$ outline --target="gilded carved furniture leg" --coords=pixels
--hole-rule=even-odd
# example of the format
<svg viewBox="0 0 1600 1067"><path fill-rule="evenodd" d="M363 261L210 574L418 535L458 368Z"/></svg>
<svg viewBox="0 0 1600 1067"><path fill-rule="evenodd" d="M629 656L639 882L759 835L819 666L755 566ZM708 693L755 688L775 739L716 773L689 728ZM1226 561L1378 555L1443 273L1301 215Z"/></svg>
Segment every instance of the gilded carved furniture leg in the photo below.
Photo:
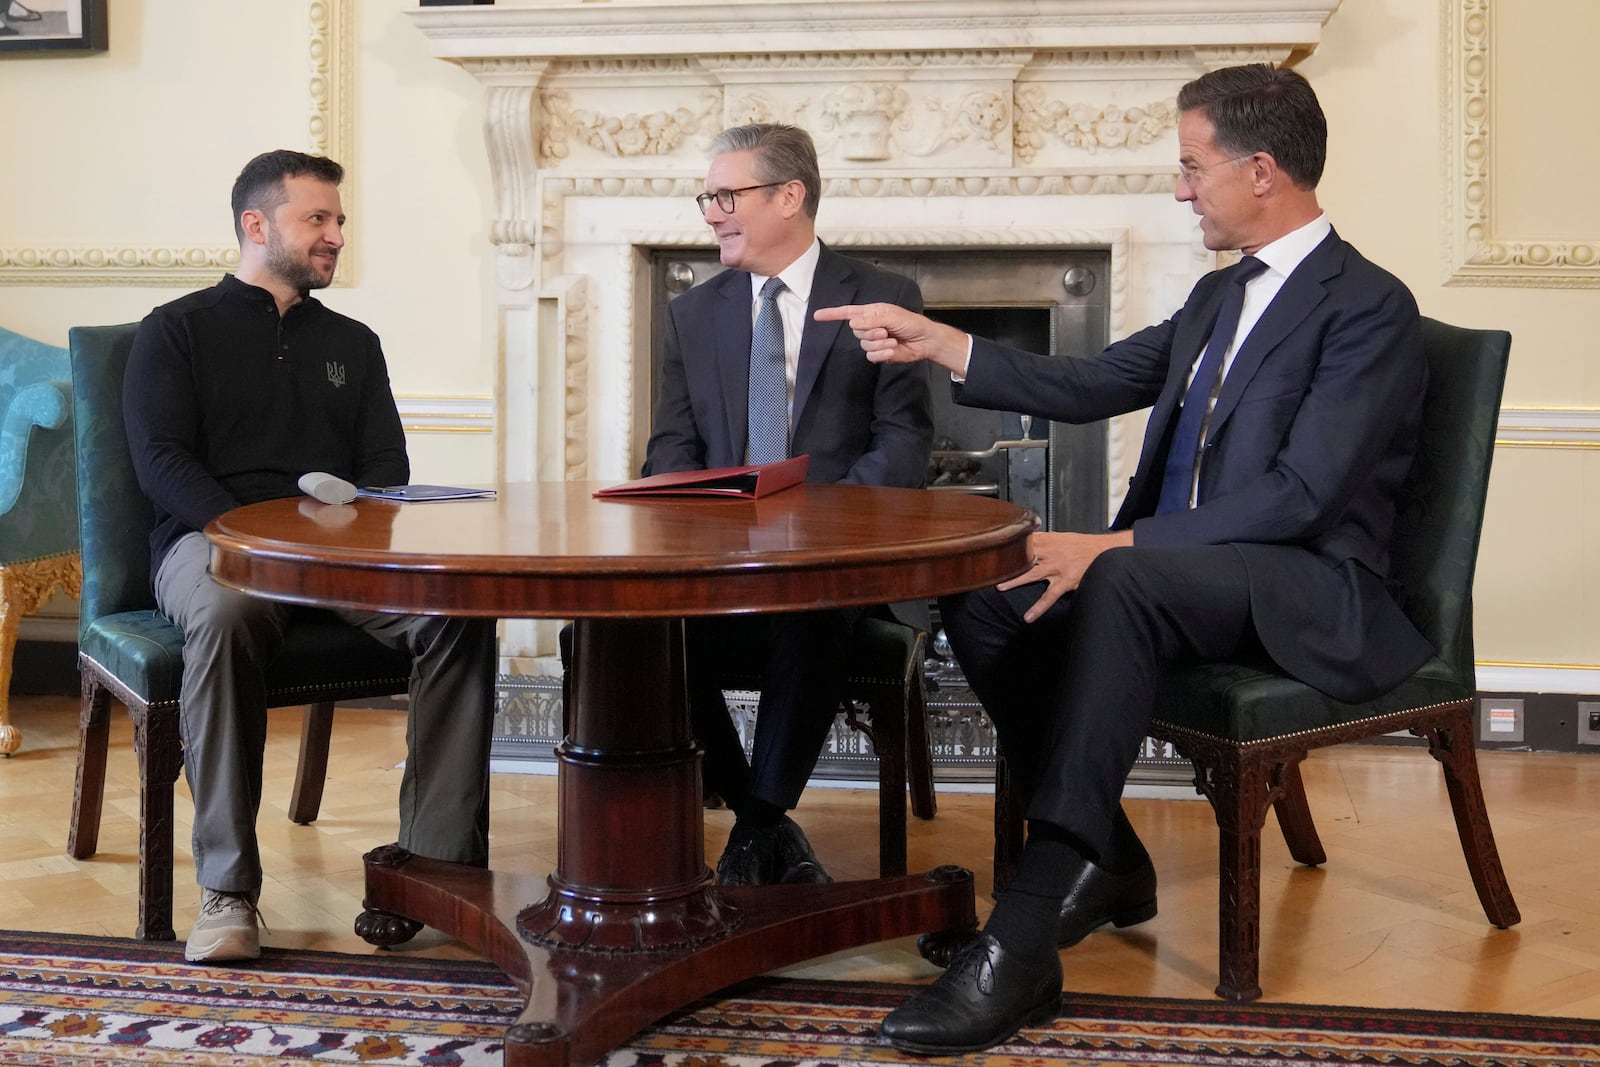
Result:
<svg viewBox="0 0 1600 1067"><path fill-rule="evenodd" d="M0 566L0 755L8 757L21 747L21 732L11 724L9 717L9 693L13 670L14 651L21 618L24 613L21 602L21 577L19 571L22 565Z"/></svg>
<svg viewBox="0 0 1600 1067"><path fill-rule="evenodd" d="M173 940L175 936L172 925L173 885L174 785L182 764L177 711L170 708L152 714L148 708L132 709L141 787L139 921L135 936L147 940Z"/></svg>
<svg viewBox="0 0 1600 1067"><path fill-rule="evenodd" d="M1413 732L1426 738L1430 752L1442 767L1465 860L1487 918L1496 927L1507 928L1519 922L1521 917L1507 882L1488 818L1475 754L1473 722L1470 703L1463 703L1446 721L1431 729Z"/></svg>
<svg viewBox="0 0 1600 1067"><path fill-rule="evenodd" d="M334 702L317 702L306 707L303 720L298 765L289 808L290 819L296 824L305 825L315 821L319 813L327 772L334 707Z"/></svg>
<svg viewBox="0 0 1600 1067"><path fill-rule="evenodd" d="M1307 800L1297 760L1284 766L1281 776L1282 789L1273 805L1278 822L1292 857L1299 863L1310 866L1318 866L1326 861L1326 854L1316 830Z"/></svg>
<svg viewBox="0 0 1600 1067"><path fill-rule="evenodd" d="M0 566L0 756L8 757L21 747L22 735L9 719L9 692L13 674L15 646L22 618L38 610L59 587L76 597L81 589L81 567L76 553Z"/></svg>
<svg viewBox="0 0 1600 1067"><path fill-rule="evenodd" d="M110 694L88 670L81 670L80 734L72 817L69 831L68 854L77 859L86 859L97 851L108 754Z"/></svg>

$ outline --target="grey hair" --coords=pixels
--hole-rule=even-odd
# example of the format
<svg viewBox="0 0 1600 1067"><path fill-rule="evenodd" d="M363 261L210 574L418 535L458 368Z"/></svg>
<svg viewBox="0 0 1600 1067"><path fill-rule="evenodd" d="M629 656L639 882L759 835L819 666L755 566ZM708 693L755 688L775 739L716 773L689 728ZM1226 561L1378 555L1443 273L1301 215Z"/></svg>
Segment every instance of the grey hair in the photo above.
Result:
<svg viewBox="0 0 1600 1067"><path fill-rule="evenodd" d="M805 193L804 207L808 217L815 219L821 192L820 171L814 142L806 131L796 126L780 124L750 124L722 130L711 143L710 155L714 157L731 152L750 151L754 153L752 174L760 184L774 184L797 180L802 183Z"/></svg>

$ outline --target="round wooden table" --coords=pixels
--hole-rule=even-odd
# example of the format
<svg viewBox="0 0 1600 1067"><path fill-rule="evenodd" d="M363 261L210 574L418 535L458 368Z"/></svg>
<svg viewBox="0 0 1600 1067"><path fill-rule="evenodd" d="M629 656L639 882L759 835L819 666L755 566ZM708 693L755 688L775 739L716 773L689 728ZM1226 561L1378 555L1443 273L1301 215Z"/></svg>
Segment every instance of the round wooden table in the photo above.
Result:
<svg viewBox="0 0 1600 1067"><path fill-rule="evenodd" d="M566 737L558 749L558 852L556 869L545 879L420 858L388 845L366 856L367 908L357 927L373 944L399 943L424 922L463 940L493 960L527 992L528 1004L505 1038L507 1064L589 1064L662 1015L733 982L821 954L910 934L975 924L972 874L954 866L914 875L816 886L716 887L705 860L698 751L690 733L684 682L682 617L884 603L992 585L1024 570L1032 516L1012 504L968 495L836 485L800 485L759 500L675 498L594 499L592 483L504 484L494 500L410 504L363 499L352 505L324 505L303 497L237 508L209 525L214 577L245 592L296 603L414 613L576 619Z"/></svg>

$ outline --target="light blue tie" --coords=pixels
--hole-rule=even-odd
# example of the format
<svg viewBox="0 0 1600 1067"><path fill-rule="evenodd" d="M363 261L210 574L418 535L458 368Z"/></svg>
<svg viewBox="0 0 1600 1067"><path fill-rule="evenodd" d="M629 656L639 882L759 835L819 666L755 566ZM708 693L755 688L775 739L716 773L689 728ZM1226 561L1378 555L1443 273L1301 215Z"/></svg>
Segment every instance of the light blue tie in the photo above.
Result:
<svg viewBox="0 0 1600 1067"><path fill-rule="evenodd" d="M753 328L748 379L748 463L755 464L775 462L786 458L788 453L788 426L786 364L783 325L775 298L785 290L784 282L775 277L765 282L759 295L759 308Z"/></svg>

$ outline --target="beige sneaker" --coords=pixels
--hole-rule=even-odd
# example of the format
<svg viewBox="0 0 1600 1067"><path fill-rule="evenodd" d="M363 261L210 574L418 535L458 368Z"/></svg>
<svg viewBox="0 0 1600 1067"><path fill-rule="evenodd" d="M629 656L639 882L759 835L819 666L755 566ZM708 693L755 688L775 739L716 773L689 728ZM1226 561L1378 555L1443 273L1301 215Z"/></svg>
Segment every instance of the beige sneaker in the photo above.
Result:
<svg viewBox="0 0 1600 1067"><path fill-rule="evenodd" d="M193 927L185 949L185 958L192 962L257 959L260 955L259 929L260 915L257 905L259 891L240 893L218 891L202 887L200 914Z"/></svg>

